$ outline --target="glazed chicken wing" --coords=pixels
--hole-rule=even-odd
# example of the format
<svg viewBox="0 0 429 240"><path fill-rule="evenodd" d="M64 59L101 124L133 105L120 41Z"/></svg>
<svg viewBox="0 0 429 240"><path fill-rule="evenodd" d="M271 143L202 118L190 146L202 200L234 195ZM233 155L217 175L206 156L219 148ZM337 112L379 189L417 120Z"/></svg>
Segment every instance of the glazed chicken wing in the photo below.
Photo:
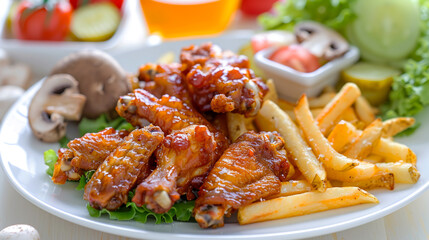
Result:
<svg viewBox="0 0 429 240"><path fill-rule="evenodd" d="M168 64L149 64L144 65L140 67L138 77L139 81L143 83L141 87L151 93L158 98L160 98L166 94L177 97L178 98L191 107L192 102L185 84L181 70L181 64L176 63Z"/></svg>
<svg viewBox="0 0 429 240"><path fill-rule="evenodd" d="M110 155L129 133L130 132L124 130L118 131L112 128L107 128L97 133L86 133L83 137L72 140L66 145L70 148L69 149L63 148L59 149L58 154L58 159L55 165L52 179L55 184L64 184L67 180L78 181L85 170L96 170L103 161Z"/></svg>
<svg viewBox="0 0 429 240"><path fill-rule="evenodd" d="M95 172L90 180L85 186L84 199L88 201L93 208L100 209L105 208L109 210L115 210L123 204L127 202L128 192L132 188L142 172L148 172L147 169L151 166L148 162L151 156L163 139L164 135L161 129L156 126L151 125L146 127L132 131L116 149L106 159Z"/></svg>
<svg viewBox="0 0 429 240"><path fill-rule="evenodd" d="M146 124L146 120L155 125L159 126L166 134L170 134L175 130L180 130L191 125L205 125L213 135L217 145L215 152L216 154L216 159L218 159L228 145L228 140L222 132L216 128L199 113L191 107L186 105L179 99L175 97L166 95L162 96L160 99L146 91L141 89L136 89L134 93L121 97L118 102L116 109L119 115L123 117L134 126L142 127Z"/></svg>
<svg viewBox="0 0 429 240"><path fill-rule="evenodd" d="M148 208L157 213L164 213L168 211L181 195L193 196L192 189L202 184L202 179L213 165L215 160L215 153L216 143L212 134L205 125L193 125L180 130L174 131L166 137L156 152L157 168L137 187L133 200L138 206L145 204Z"/></svg>
<svg viewBox="0 0 429 240"><path fill-rule="evenodd" d="M255 77L254 73L250 68L248 59L244 56L236 55L228 51L222 52L219 47L210 43L206 43L199 46L192 45L183 49L180 57L183 67L188 90L192 98L193 104L199 111L204 112L211 110L218 113L231 112L241 113L247 116L254 116L259 111L264 95L268 92L268 88L261 79Z"/></svg>
<svg viewBox="0 0 429 240"><path fill-rule="evenodd" d="M281 188L281 181L286 178L289 170L289 165L283 145L284 145L283 139L276 133L270 132L262 132L260 133L248 132L238 138L236 143L232 144L215 164L206 179L199 192L194 211L195 218L202 228L210 228L222 227L224 223L223 219L225 215L230 215L234 210L258 200L266 198L279 193Z"/></svg>

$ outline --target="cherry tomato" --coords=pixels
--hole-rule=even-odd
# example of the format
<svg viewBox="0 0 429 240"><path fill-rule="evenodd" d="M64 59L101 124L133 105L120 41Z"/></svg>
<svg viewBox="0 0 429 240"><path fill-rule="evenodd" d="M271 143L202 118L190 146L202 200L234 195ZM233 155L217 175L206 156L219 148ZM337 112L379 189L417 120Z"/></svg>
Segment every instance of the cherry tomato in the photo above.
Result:
<svg viewBox="0 0 429 240"><path fill-rule="evenodd" d="M319 59L308 51L307 49L299 45L291 45L289 46L281 47L272 54L269 58L271 60L292 68L300 72L312 72L316 70L320 67Z"/></svg>
<svg viewBox="0 0 429 240"><path fill-rule="evenodd" d="M124 0L69 0L70 3L74 9L75 9L81 6L88 4L103 2L110 2L116 6L119 10L121 10L124 2Z"/></svg>
<svg viewBox="0 0 429 240"><path fill-rule="evenodd" d="M242 12L248 15L256 16L260 14L270 10L271 9L273 4L279 0L242 0L240 8Z"/></svg>
<svg viewBox="0 0 429 240"><path fill-rule="evenodd" d="M65 1L59 1L53 5L52 9L49 9L46 4L34 5L29 0L24 0L19 4L13 25L13 31L15 36L20 39L27 40L38 40L61 41L68 35L72 14L72 9L70 4Z"/></svg>

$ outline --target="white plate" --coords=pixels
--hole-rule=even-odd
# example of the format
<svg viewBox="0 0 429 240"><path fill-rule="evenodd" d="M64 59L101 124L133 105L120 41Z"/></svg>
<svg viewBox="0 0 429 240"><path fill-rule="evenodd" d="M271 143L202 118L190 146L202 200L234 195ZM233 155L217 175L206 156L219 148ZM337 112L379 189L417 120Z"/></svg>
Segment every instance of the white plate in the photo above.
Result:
<svg viewBox="0 0 429 240"><path fill-rule="evenodd" d="M237 224L226 224L223 228L212 230L200 229L196 223L188 223L176 222L172 224L166 224L156 225L152 222L146 224L130 221L118 221L110 220L106 217L98 218L93 218L88 215L86 208L86 203L82 198L82 193L74 190L76 183L68 183L60 186L54 185L45 173L46 168L43 162L43 151L52 148L57 149L59 145L43 143L34 138L26 119L28 105L33 95L40 86L40 83L32 87L12 108L4 120L0 133L0 149L2 166L11 183L18 192L35 205L56 216L80 225L101 231L133 238L158 239L230 239L234 238L247 239L281 239L304 238L326 234L351 228L380 218L408 204L426 189L429 184L429 145L426 139L429 132L429 110L418 117L424 125L412 137L400 139L414 150L418 158L418 167L422 176L416 185L398 185L394 191L381 190L371 191L380 200L380 204L369 204L334 210L298 217L241 226ZM199 43L207 40L200 39L175 42L169 42L149 48L144 48L122 53L114 57L128 70L134 72L143 63L156 60L160 55L168 51L179 52L182 47L192 43ZM242 44L248 40L248 34L242 33L210 39L225 49L237 50Z"/></svg>

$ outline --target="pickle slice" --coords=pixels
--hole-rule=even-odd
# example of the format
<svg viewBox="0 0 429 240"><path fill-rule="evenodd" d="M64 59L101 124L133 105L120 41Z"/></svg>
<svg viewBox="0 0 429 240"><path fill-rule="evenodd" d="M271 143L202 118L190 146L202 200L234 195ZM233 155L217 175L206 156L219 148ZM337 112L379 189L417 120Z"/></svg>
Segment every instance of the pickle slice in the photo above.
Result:
<svg viewBox="0 0 429 240"><path fill-rule="evenodd" d="M342 78L343 82L352 82L358 85L362 92L362 95L366 97L370 103L374 105L378 105L385 101L389 93L391 84L394 76L401 74L399 70L388 66L364 62L360 62L342 71Z"/></svg>
<svg viewBox="0 0 429 240"><path fill-rule="evenodd" d="M71 28L71 32L76 39L83 41L103 41L109 39L116 31L120 23L121 17L119 10L112 4L107 2L99 3L86 5L79 8L75 11L72 19Z"/></svg>

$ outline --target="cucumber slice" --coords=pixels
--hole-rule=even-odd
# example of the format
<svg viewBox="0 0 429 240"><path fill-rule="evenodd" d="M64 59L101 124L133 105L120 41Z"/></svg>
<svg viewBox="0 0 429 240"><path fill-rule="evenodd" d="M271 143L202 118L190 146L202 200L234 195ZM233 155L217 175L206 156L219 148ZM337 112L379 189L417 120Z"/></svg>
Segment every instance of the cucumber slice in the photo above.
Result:
<svg viewBox="0 0 429 240"><path fill-rule="evenodd" d="M419 8L417 0L358 0L354 6L354 9L358 17L350 26L351 34L348 35L353 44L363 49L362 54L364 58L371 60L377 59L378 63L380 59L385 59L385 61L398 60L405 58L412 52L416 45L420 32Z"/></svg>
<svg viewBox="0 0 429 240"><path fill-rule="evenodd" d="M102 3L98 3L86 5L79 8L75 11L72 19L71 28L71 32L78 40L85 41L103 41L108 39L114 34L118 27L121 19L120 11L112 4L107 2Z"/></svg>
<svg viewBox="0 0 429 240"><path fill-rule="evenodd" d="M343 82L352 82L358 85L362 92L362 95L366 97L372 105L378 105L385 101L388 95L392 81L394 76L401 74L399 70L388 66L364 62L360 62L342 71L341 73Z"/></svg>

